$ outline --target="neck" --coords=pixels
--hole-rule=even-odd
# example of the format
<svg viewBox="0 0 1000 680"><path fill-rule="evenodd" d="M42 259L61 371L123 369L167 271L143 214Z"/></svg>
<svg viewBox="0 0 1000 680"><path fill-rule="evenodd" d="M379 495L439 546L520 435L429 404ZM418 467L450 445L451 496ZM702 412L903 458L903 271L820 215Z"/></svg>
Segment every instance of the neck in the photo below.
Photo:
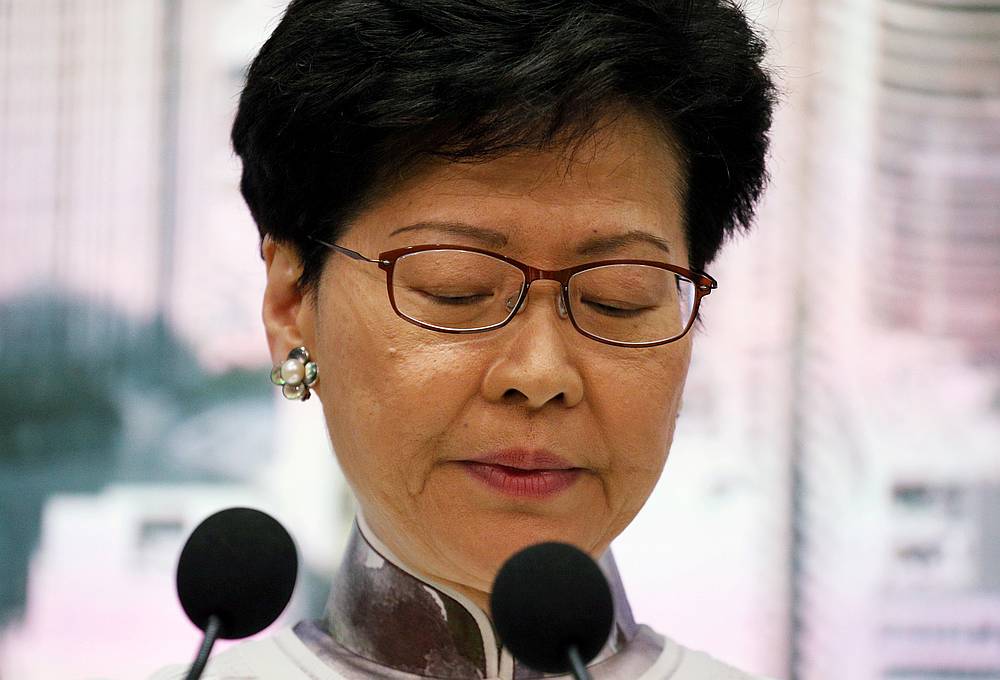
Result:
<svg viewBox="0 0 1000 680"><path fill-rule="evenodd" d="M454 581L432 577L409 563L402 560L375 532L360 508L356 515L356 524L361 536L372 549L397 567L419 580L438 588L451 595L459 594L460 598L465 598L479 609L486 617L490 619L489 592L476 589L465 584Z"/></svg>
<svg viewBox="0 0 1000 680"><path fill-rule="evenodd" d="M444 585L461 594L482 610L491 620L492 618L490 603L490 593L478 590L459 583L443 580L437 580L433 582L438 585ZM423 580L431 581L431 579L421 576Z"/></svg>

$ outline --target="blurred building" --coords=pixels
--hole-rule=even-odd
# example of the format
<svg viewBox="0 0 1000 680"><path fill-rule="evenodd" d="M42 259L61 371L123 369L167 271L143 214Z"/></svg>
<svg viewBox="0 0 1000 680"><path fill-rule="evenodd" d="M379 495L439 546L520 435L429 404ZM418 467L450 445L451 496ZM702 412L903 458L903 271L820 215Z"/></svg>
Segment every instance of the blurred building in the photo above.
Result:
<svg viewBox="0 0 1000 680"><path fill-rule="evenodd" d="M190 345L205 365L218 372L228 366L267 362L254 292L264 287L255 229L232 183L239 169L228 145L228 131L247 60L262 39L269 20L281 11L265 1L239 0L207 3L178 0L106 0L99 2L68 2L61 0L5 0L0 6L0 209L4 245L12 255L0 272L0 302L44 292L123 312L123 324L159 321ZM94 319L73 335L83 352L114 335L128 336L129 328L105 328Z"/></svg>
<svg viewBox="0 0 1000 680"><path fill-rule="evenodd" d="M4 1L0 21L0 167L0 208L3 242L9 256L0 271L0 301L47 291L80 296L148 320L155 316L165 301L165 275L147 276L166 268L161 247L167 236L161 233L160 92L162 88L161 23L156 2L140 0L105 3L99 12L92 4L28 0ZM84 319L73 340L85 351L108 335L127 334L127 328L98 327ZM41 353L52 349L45 338L30 338ZM15 337L3 337L4 346L19 340Z"/></svg>
<svg viewBox="0 0 1000 680"><path fill-rule="evenodd" d="M6 252L0 279L0 676L29 680L76 675L142 677L158 665L187 659L194 635L176 607L169 576L180 541L201 515L232 499L277 510L297 535L336 537L344 500L315 409L307 409L314 438L284 437L297 448L289 454L274 434L295 417L276 407L259 310L263 278L255 228L236 189L239 167L228 145L228 131L246 65L283 7L266 0L87 0L0 0L0 239ZM332 562L336 545L318 549L305 545L303 581ZM305 587L298 612L313 611L325 593ZM112 642L126 630L131 644L115 657ZM142 608L142 626L126 624ZM303 529L302 501L312 513Z"/></svg>
<svg viewBox="0 0 1000 680"><path fill-rule="evenodd" d="M972 362L1000 365L1000 170L1000 4L994 0L935 3L885 0L879 8L879 70L876 100L875 142L876 152L875 213L879 228L870 283L874 311L881 322L935 336L960 339Z"/></svg>
<svg viewBox="0 0 1000 680"><path fill-rule="evenodd" d="M997 581L996 489L1000 479L1000 373L996 356L1000 331L1000 3L995 1L847 0L813 5L814 50L806 138L810 168L804 194L807 240L804 256L793 470L796 490L792 678L1000 678L1000 592Z"/></svg>

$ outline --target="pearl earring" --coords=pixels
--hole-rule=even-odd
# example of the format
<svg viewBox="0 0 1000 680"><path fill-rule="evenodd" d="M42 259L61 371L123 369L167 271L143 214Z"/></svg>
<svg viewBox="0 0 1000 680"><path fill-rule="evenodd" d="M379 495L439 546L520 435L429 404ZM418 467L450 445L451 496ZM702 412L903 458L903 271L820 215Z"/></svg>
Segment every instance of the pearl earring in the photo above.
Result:
<svg viewBox="0 0 1000 680"><path fill-rule="evenodd" d="M286 360L273 368L270 377L272 384L281 387L283 396L288 399L305 401L309 399L311 393L309 387L313 385L318 378L318 368L315 362L310 361L310 356L306 348L301 346L291 349Z"/></svg>

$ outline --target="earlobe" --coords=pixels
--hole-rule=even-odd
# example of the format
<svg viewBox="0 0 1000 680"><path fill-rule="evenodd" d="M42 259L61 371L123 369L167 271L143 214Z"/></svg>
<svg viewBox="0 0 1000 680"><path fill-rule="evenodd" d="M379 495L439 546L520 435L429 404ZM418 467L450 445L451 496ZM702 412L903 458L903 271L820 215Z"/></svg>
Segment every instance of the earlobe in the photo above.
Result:
<svg viewBox="0 0 1000 680"><path fill-rule="evenodd" d="M275 242L270 236L266 236L262 245L262 253L264 257L266 269L266 284L262 305L262 318L273 363L278 364L284 361L290 349L307 344L305 329L300 326L303 296L297 283L302 272L301 261L290 245Z"/></svg>

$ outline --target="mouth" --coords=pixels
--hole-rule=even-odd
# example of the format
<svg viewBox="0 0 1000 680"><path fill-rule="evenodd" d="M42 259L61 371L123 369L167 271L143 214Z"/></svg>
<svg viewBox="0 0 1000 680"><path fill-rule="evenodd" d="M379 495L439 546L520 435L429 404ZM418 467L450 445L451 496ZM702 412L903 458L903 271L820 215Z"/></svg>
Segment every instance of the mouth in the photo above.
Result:
<svg viewBox="0 0 1000 680"><path fill-rule="evenodd" d="M520 448L512 448L492 452L484 456L464 462L498 466L515 470L526 471L551 471L580 469L565 459L547 450L532 450Z"/></svg>
<svg viewBox="0 0 1000 680"><path fill-rule="evenodd" d="M573 466L570 462L550 452L521 449L509 449L495 452L473 460L460 461L471 477L494 491L503 495L522 498L547 498L569 489L583 472L583 468Z"/></svg>

